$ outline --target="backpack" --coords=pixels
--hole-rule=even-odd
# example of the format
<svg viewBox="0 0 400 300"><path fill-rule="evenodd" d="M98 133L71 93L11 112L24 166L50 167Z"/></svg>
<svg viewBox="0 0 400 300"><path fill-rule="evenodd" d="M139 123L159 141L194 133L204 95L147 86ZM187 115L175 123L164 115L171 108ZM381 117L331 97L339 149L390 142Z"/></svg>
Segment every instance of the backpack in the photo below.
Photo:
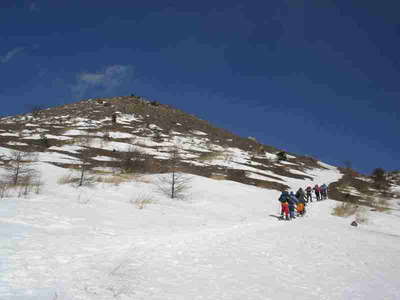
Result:
<svg viewBox="0 0 400 300"><path fill-rule="evenodd" d="M283 202L287 202L290 198L290 195L286 192L282 192L281 197L280 195L279 201L283 203Z"/></svg>

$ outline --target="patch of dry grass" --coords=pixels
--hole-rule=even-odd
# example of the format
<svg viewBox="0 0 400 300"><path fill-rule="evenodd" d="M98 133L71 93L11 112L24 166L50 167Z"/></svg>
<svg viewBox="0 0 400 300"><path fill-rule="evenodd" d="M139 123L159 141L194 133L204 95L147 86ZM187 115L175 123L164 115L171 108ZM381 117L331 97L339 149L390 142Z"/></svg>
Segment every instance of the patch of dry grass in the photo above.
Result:
<svg viewBox="0 0 400 300"><path fill-rule="evenodd" d="M386 207L374 207L374 211L381 212L385 212L390 210L390 208Z"/></svg>
<svg viewBox="0 0 400 300"><path fill-rule="evenodd" d="M358 207L357 210L356 215L356 219L355 217L356 222L362 224L362 223L366 223L368 222L367 213L367 209L364 207Z"/></svg>
<svg viewBox="0 0 400 300"><path fill-rule="evenodd" d="M99 183L103 183L116 185L117 186L121 184L122 183L129 181L130 180L126 180L126 179L119 176L97 176L96 178L95 176L95 181Z"/></svg>
<svg viewBox="0 0 400 300"><path fill-rule="evenodd" d="M138 209L142 209L149 204L154 203L155 201L152 195L144 193L145 194L139 194L134 197L131 201L131 203L135 205Z"/></svg>
<svg viewBox="0 0 400 300"><path fill-rule="evenodd" d="M66 174L68 175L64 175L59 178L58 177L57 183L60 184L69 184L78 183L80 178L73 176L73 174Z"/></svg>
<svg viewBox="0 0 400 300"><path fill-rule="evenodd" d="M105 176L97 176L95 177L95 181L101 183L112 184L117 186L123 183L130 182L135 182L150 183L151 181L145 176L137 174L119 173L121 174L114 174L110 176L109 175Z"/></svg>
<svg viewBox="0 0 400 300"><path fill-rule="evenodd" d="M210 176L211 179L220 180L226 180L226 176L222 174L214 174Z"/></svg>
<svg viewBox="0 0 400 300"><path fill-rule="evenodd" d="M113 172L109 170L101 170L97 169L94 169L90 170L91 173L100 175L104 175L113 174Z"/></svg>
<svg viewBox="0 0 400 300"><path fill-rule="evenodd" d="M212 151L214 152L205 152L200 154L198 158L198 160L203 161L209 161L218 159L222 159L224 156L225 155L221 152L217 151Z"/></svg>
<svg viewBox="0 0 400 300"><path fill-rule="evenodd" d="M343 202L345 203L337 203L335 207L333 209L332 215L343 217L348 217L354 215L355 215L355 221L360 224L369 222L368 221L367 212L367 208L365 207L360 206L347 202Z"/></svg>
<svg viewBox="0 0 400 300"><path fill-rule="evenodd" d="M337 203L335 207L333 209L332 215L343 217L347 217L355 214L357 210L358 206L348 202L344 202L342 203Z"/></svg>

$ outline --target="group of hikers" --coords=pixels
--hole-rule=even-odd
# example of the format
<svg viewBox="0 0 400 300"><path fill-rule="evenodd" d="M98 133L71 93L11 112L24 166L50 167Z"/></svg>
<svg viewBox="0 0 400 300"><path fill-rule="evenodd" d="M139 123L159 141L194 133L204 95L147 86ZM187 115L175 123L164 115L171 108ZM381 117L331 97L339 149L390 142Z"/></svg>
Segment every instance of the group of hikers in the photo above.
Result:
<svg viewBox="0 0 400 300"><path fill-rule="evenodd" d="M295 194L292 190L290 193L287 191L283 191L280 196L279 200L281 204L281 214L280 218L288 220L294 219L298 216L304 216L306 212L306 206L309 202L313 202L313 193L314 191L316 201L319 201L327 199L328 185L324 184L320 186L316 185L312 188L311 186L307 186L304 191L301 187Z"/></svg>

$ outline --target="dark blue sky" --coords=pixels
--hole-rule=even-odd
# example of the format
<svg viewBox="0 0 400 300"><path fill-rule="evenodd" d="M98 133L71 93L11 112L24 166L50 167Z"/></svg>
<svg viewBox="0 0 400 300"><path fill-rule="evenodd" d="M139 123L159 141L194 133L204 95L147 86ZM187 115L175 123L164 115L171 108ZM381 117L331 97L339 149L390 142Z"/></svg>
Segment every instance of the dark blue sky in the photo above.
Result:
<svg viewBox="0 0 400 300"><path fill-rule="evenodd" d="M87 98L136 94L174 106L242 136L253 136L263 143L300 154L310 155L332 164L343 165L343 161L351 161L355 169L368 174L376 166L390 170L399 169L400 131L400 2L396 0L374 1L323 0L237 1L232 0L208 1L108 1L1 0L0 7L0 87L1 116L26 112L30 104L54 106Z"/></svg>

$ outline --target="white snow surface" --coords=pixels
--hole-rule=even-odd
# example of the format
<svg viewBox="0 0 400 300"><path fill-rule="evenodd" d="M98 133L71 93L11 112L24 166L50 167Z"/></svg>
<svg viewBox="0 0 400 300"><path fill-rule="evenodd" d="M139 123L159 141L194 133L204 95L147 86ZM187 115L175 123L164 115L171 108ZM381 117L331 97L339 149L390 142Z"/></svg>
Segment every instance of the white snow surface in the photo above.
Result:
<svg viewBox="0 0 400 300"><path fill-rule="evenodd" d="M289 222L276 220L280 209L277 199L279 192L228 181L220 181L192 175L191 192L186 200L171 200L155 192L152 183L158 175L146 176L120 185L106 184L80 188L57 184L58 179L69 171L43 162L37 164L45 183L41 194L22 198L8 198L0 200L0 299L9 300L67 300L190 299L251 300L282 299L397 299L400 292L400 237L399 233L400 215L367 211L369 223L354 227L348 226L353 218L341 218L330 215L336 201L328 200L311 204L305 217ZM314 182L284 178L293 189L312 183L329 183L342 177L336 168L326 165L326 169L312 169L307 174L315 178ZM130 202L140 198L152 201L140 210Z"/></svg>
<svg viewBox="0 0 400 300"><path fill-rule="evenodd" d="M155 124L150 124L148 127L153 130L163 130L163 129Z"/></svg>
<svg viewBox="0 0 400 300"><path fill-rule="evenodd" d="M110 133L109 131L109 135L112 139L113 138L119 139L117 138L123 139L134 138L137 136L128 133L122 132L115 132L111 131Z"/></svg>
<svg viewBox="0 0 400 300"><path fill-rule="evenodd" d="M61 136L57 136L49 134L46 134L45 137L49 139L65 140L69 140L73 139L71 137ZM21 139L29 139L38 140L42 139L42 136L39 134L34 134L30 136L27 136Z"/></svg>
<svg viewBox="0 0 400 300"><path fill-rule="evenodd" d="M190 131L194 134L199 135L208 135L208 134L202 131L196 130Z"/></svg>
<svg viewBox="0 0 400 300"><path fill-rule="evenodd" d="M13 146L27 146L29 145L25 143L10 141L12 142L8 142L7 144Z"/></svg>
<svg viewBox="0 0 400 300"><path fill-rule="evenodd" d="M113 159L112 157L106 156L102 156L96 155L98 156L92 157L92 159L102 161L112 161Z"/></svg>
<svg viewBox="0 0 400 300"><path fill-rule="evenodd" d="M20 136L16 133L12 133L6 132L8 133L0 133L0 136L8 136L16 137Z"/></svg>
<svg viewBox="0 0 400 300"><path fill-rule="evenodd" d="M74 129L72 129L67 131L63 134L65 135L69 135L71 136L78 135L85 135L88 133L85 131Z"/></svg>
<svg viewBox="0 0 400 300"><path fill-rule="evenodd" d="M84 148L80 146L74 145L64 145L60 147L54 146L50 147L49 150L60 151L70 152L75 154L79 154L79 151L83 150Z"/></svg>

